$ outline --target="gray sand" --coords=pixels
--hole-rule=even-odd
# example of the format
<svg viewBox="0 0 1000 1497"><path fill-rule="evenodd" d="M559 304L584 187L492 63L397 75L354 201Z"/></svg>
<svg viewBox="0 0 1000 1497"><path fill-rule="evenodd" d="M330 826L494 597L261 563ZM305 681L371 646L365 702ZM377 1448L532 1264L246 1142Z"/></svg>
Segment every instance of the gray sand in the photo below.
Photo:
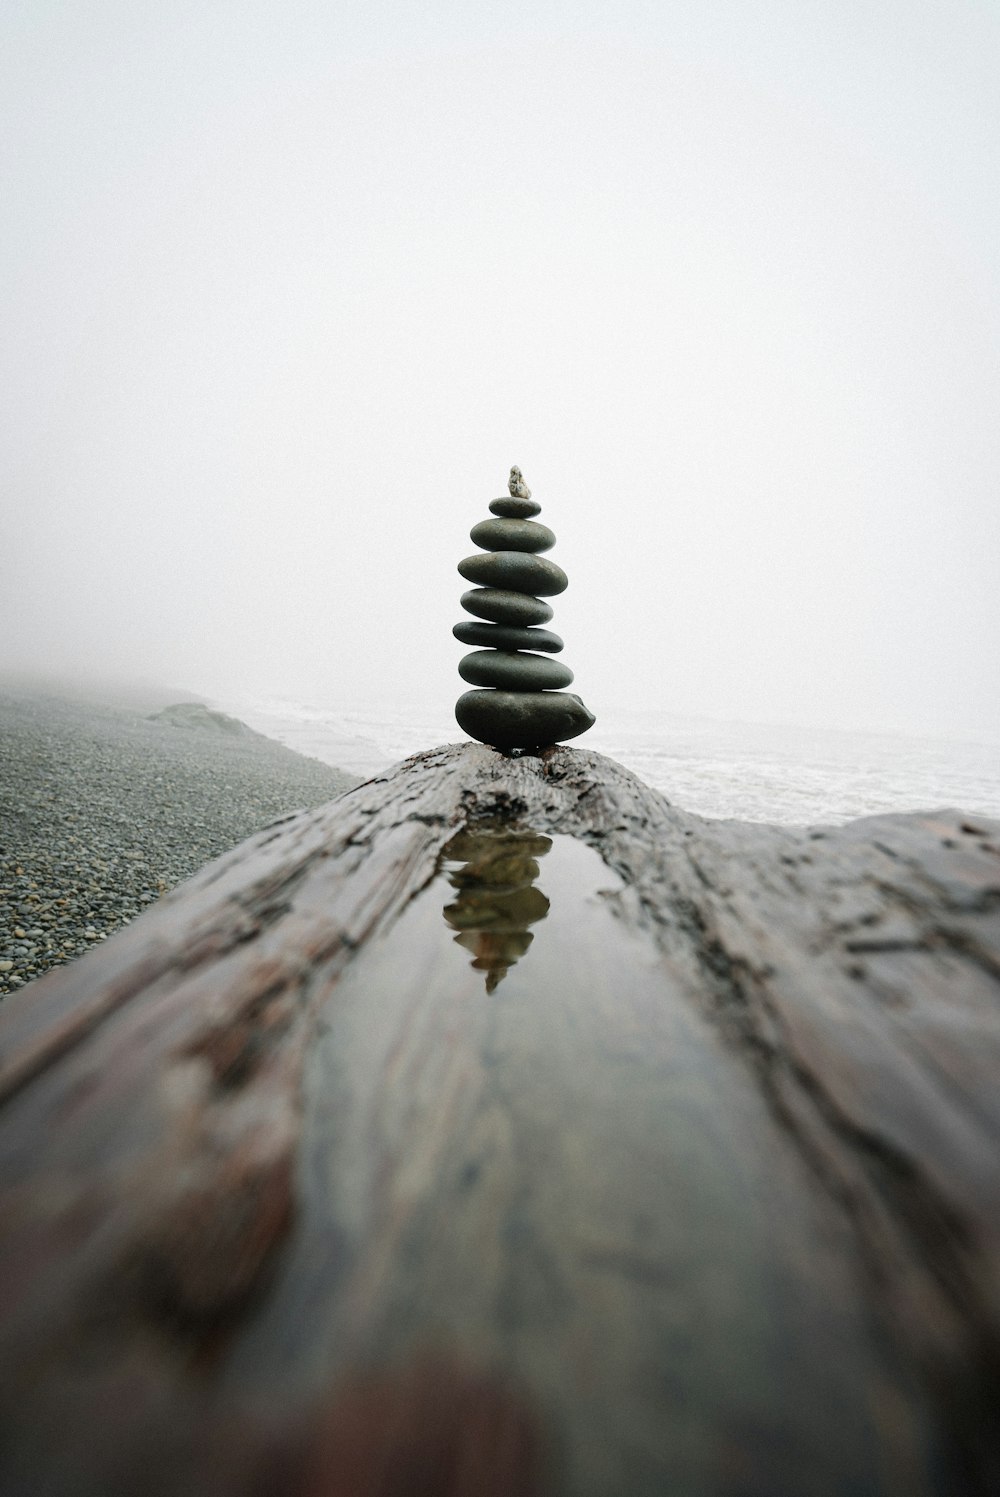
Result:
<svg viewBox="0 0 1000 1497"><path fill-rule="evenodd" d="M5 686L0 689L0 994L18 987L96 944L209 861L285 814L329 801L358 782L355 777L298 754L251 731L226 732L218 725L182 726L146 718L140 710Z"/></svg>

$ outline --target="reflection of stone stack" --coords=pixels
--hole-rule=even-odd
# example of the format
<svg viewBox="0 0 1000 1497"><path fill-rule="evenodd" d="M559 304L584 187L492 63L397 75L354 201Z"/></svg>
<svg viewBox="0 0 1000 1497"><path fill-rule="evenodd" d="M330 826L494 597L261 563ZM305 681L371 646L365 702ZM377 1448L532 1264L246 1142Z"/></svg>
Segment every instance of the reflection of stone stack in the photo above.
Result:
<svg viewBox="0 0 1000 1497"><path fill-rule="evenodd" d="M550 838L529 833L466 830L455 837L445 850L445 859L459 861L465 866L450 869L446 877L459 894L455 902L445 907L444 914L449 925L460 933L453 939L473 954L472 968L486 973L486 991L492 994L509 970L527 950L534 936L527 928L546 916L550 901L533 883L539 872L538 859L548 852L552 844Z"/></svg>
<svg viewBox="0 0 1000 1497"><path fill-rule="evenodd" d="M486 552L464 559L457 568L462 576L478 586L462 595L462 606L483 621L456 624L453 633L461 642L482 647L462 658L458 668L463 679L479 689L464 693L456 705L456 719L468 735L499 748L529 747L565 741L584 732L596 721L577 695L559 690L573 682L573 673L565 665L530 651L560 652L564 643L558 635L537 627L552 618L552 609L542 598L562 593L569 583L564 571L538 554L556 543L553 532L533 519L542 507L532 500L519 469L513 467L509 482L510 495L491 501L492 518L473 526L470 538Z"/></svg>

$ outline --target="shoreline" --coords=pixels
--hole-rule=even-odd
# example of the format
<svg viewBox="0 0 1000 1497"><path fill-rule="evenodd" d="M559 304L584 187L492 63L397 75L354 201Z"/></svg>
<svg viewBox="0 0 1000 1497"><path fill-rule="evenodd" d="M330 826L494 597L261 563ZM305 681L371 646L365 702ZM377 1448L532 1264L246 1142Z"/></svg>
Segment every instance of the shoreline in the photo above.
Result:
<svg viewBox="0 0 1000 1497"><path fill-rule="evenodd" d="M895 814L959 805L975 815L1000 818L1000 756L991 746L964 741L800 727L777 728L763 724L690 717L651 707L629 713L602 712L594 729L573 744L611 757L686 811L715 820L736 820L793 827L839 824L874 815ZM213 698L215 704L292 748L370 779L430 745L450 744L464 737L441 701L424 704L344 701L338 707L276 696Z"/></svg>
<svg viewBox="0 0 1000 1497"><path fill-rule="evenodd" d="M64 965L98 944L208 863L279 818L323 804L361 782L359 777L305 756L241 724L229 728L212 720L198 697L156 688L64 688L59 683L0 680L0 995L21 989L54 966ZM154 714L179 703L198 704L203 710L171 717Z"/></svg>

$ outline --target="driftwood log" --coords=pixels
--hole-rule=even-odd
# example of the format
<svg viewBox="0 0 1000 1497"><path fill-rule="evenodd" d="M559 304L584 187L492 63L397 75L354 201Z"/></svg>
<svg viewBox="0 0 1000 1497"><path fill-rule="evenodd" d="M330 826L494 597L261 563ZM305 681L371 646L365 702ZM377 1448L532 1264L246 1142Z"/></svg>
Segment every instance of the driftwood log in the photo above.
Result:
<svg viewBox="0 0 1000 1497"><path fill-rule="evenodd" d="M515 759L471 743L424 753L324 808L282 821L210 866L98 951L30 986L0 1012L0 1491L50 1497L464 1497L996 1493L1000 1482L1000 827L951 812L874 818L835 829L789 829L701 819L678 811L608 759L566 747Z"/></svg>

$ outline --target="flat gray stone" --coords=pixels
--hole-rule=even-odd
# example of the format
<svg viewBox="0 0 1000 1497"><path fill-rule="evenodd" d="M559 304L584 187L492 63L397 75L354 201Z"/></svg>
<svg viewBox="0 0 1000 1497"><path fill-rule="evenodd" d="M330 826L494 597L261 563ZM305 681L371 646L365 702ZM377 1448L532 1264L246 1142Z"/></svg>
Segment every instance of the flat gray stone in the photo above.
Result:
<svg viewBox="0 0 1000 1497"><path fill-rule="evenodd" d="M453 627L453 635L463 643L474 646L504 650L539 650L558 654L564 647L564 641L554 632L538 628L520 628L508 625L463 621Z"/></svg>
<svg viewBox="0 0 1000 1497"><path fill-rule="evenodd" d="M515 551L501 551L478 554L464 559L457 565L460 575L472 582L488 588L496 588L529 594L536 598L561 594L568 585L568 579L564 571L554 563L542 557Z"/></svg>
<svg viewBox="0 0 1000 1497"><path fill-rule="evenodd" d="M519 592L493 588L479 588L465 592L460 599L461 606L478 617L504 624L526 626L545 623L552 618L552 608L542 600Z"/></svg>
<svg viewBox="0 0 1000 1497"><path fill-rule="evenodd" d="M525 692L556 690L570 685L573 680L573 670L558 661L528 653L486 649L473 652L463 657L458 666L459 672L463 679L473 685Z"/></svg>
<svg viewBox="0 0 1000 1497"><path fill-rule="evenodd" d="M492 552L509 551L536 553L550 549L555 544L556 536L548 527L532 521L506 518L495 518L478 522L469 534L474 544Z"/></svg>
<svg viewBox="0 0 1000 1497"><path fill-rule="evenodd" d="M457 700L455 714L459 725L469 736L498 748L523 748L540 747L574 738L590 728L596 720L576 694L561 692L517 692L485 689L466 692Z"/></svg>
<svg viewBox="0 0 1000 1497"><path fill-rule="evenodd" d="M528 519L541 513L541 505L534 500L503 496L492 501L489 506L492 513L499 516L514 518Z"/></svg>

